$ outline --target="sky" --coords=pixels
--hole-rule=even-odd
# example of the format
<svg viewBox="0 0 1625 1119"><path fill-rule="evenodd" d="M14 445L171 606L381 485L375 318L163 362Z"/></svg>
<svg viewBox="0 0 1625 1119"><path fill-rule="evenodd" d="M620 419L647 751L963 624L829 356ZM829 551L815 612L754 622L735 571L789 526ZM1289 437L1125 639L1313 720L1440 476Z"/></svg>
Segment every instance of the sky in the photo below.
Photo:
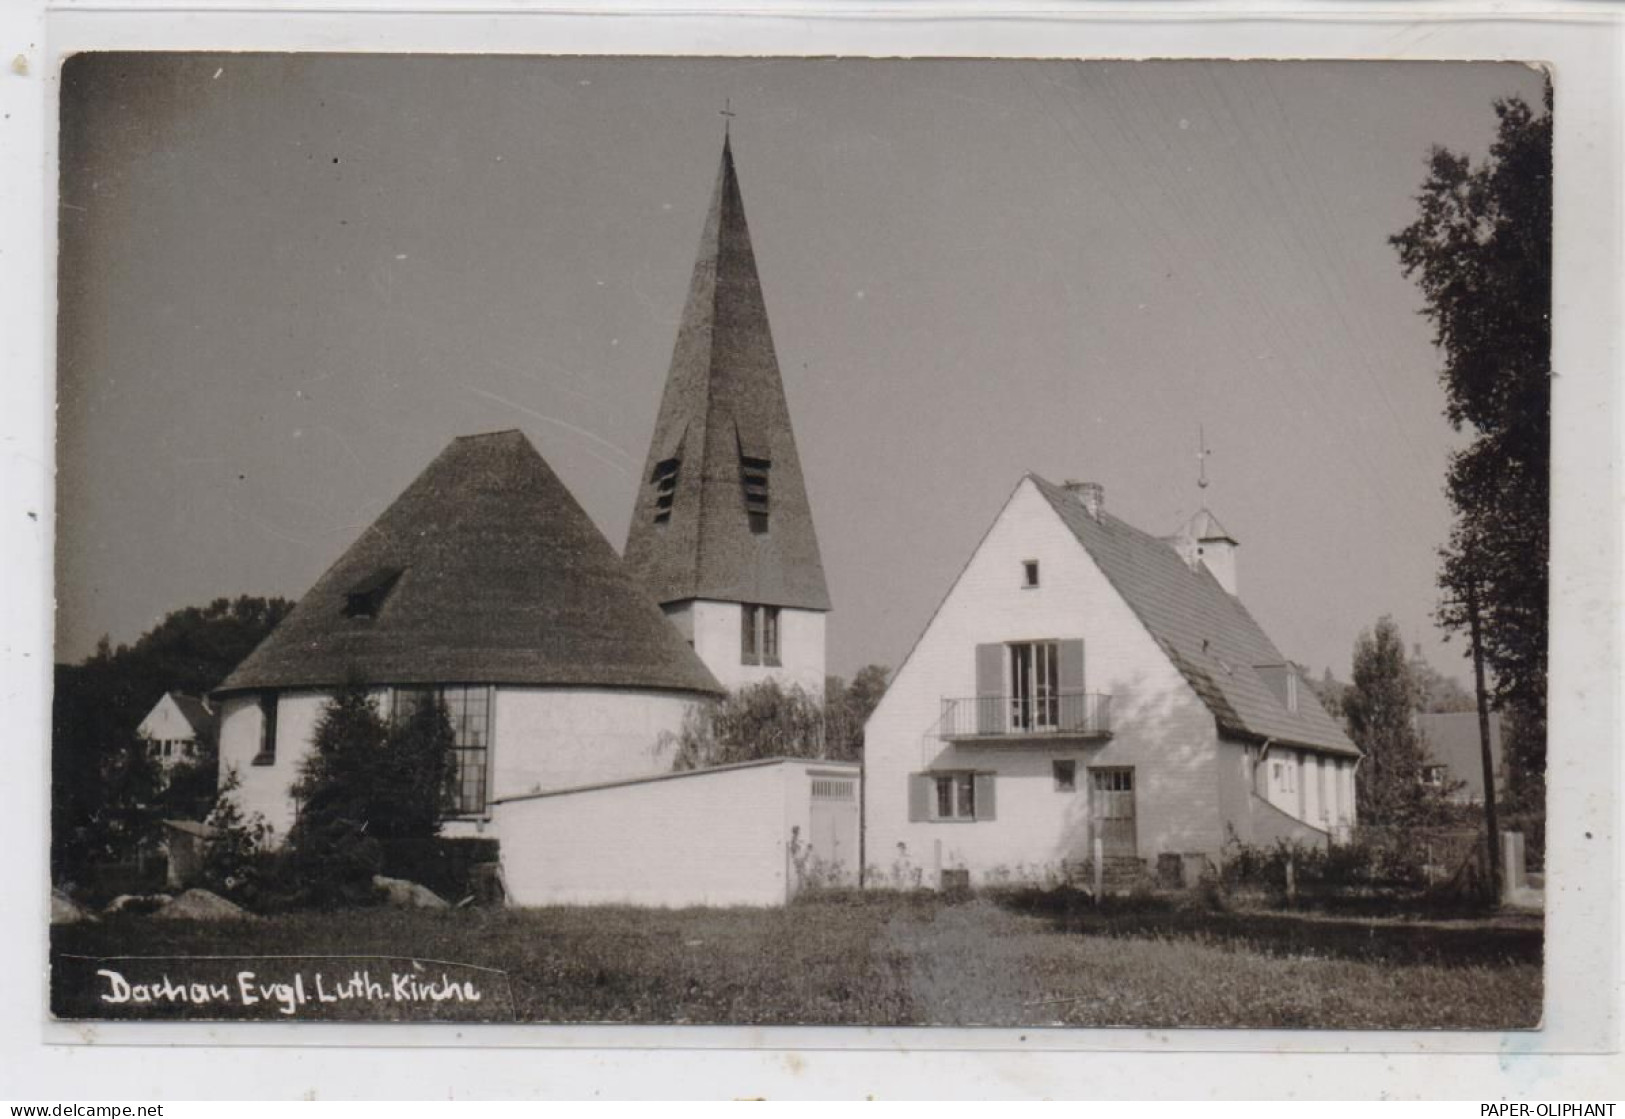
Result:
<svg viewBox="0 0 1625 1119"><path fill-rule="evenodd" d="M1451 525L1442 479L1452 447L1429 324L1387 238L1410 222L1433 144L1482 158L1494 136L1496 97L1540 98L1540 75L1518 64L739 60L158 54L78 56L63 70L57 513L57 660L81 660L102 635L129 642L170 610L242 593L298 597L455 435L520 427L618 549L623 545L719 157L726 103L748 219L832 596L829 670L899 664L1023 472L1103 483L1108 510L1145 530L1169 534L1205 504L1239 542L1239 595L1288 657L1346 678L1356 637L1386 613L1441 671L1466 679L1465 644L1434 627L1436 553ZM1199 489L1199 429L1210 452Z"/></svg>

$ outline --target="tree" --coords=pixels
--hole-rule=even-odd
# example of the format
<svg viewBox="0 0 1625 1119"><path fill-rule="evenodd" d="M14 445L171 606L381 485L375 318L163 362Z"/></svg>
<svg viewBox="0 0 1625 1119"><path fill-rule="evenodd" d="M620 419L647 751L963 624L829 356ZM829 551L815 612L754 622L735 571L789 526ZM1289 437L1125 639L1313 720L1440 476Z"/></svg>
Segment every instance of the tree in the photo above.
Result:
<svg viewBox="0 0 1625 1119"><path fill-rule="evenodd" d="M1373 629L1361 632L1354 651L1352 683L1343 695L1343 709L1350 735L1365 755L1357 784L1357 810L1364 823L1414 825L1439 814L1446 790L1423 785L1423 770L1428 761L1427 750L1414 721L1421 697L1396 624L1384 615Z"/></svg>
<svg viewBox="0 0 1625 1119"><path fill-rule="evenodd" d="M82 667L57 666L53 699L52 802L51 860L53 881L61 883L87 878L98 864L128 859L155 842L161 815L158 804L161 775L147 743L117 707L103 702L110 684L105 674Z"/></svg>
<svg viewBox="0 0 1625 1119"><path fill-rule="evenodd" d="M367 903L373 897L372 878L382 866L381 841L431 838L453 806L454 736L446 708L438 698L417 702L406 716L387 722L380 714L366 684L352 676L327 703L315 730L311 749L290 792L300 809L287 841L291 875L303 890L303 903L324 907Z"/></svg>
<svg viewBox="0 0 1625 1119"><path fill-rule="evenodd" d="M1332 718L1342 721L1344 717L1344 697L1348 689L1348 685L1336 679L1328 666L1324 671L1321 678L1317 683L1307 672L1300 674L1323 708Z"/></svg>
<svg viewBox="0 0 1625 1119"><path fill-rule="evenodd" d="M1420 657L1419 653L1411 660L1411 668L1418 687L1418 709L1421 713L1434 714L1471 712L1475 710L1475 699L1456 679L1446 676Z"/></svg>
<svg viewBox="0 0 1625 1119"><path fill-rule="evenodd" d="M1420 286L1443 360L1440 378L1446 394L1446 415L1453 428L1472 432L1471 444L1451 456L1446 489L1457 519L1441 556L1441 623L1460 632L1470 625L1470 604L1480 613L1483 661L1493 674L1496 707L1517 712L1520 724L1518 768L1537 774L1544 772L1548 615L1552 178L1551 122L1552 88L1548 82L1540 114L1518 97L1495 102L1500 129L1486 161L1474 167L1468 158L1438 147L1431 152L1417 220L1392 238L1406 275Z"/></svg>
<svg viewBox="0 0 1625 1119"><path fill-rule="evenodd" d="M311 748L289 793L301 805L294 830L341 819L352 821L367 834L378 839L432 838L453 806L454 735L445 706L437 698L416 703L406 715L391 721L383 719L366 684L353 677L327 702L315 731Z"/></svg>
<svg viewBox="0 0 1625 1119"><path fill-rule="evenodd" d="M258 644L293 606L286 599L243 596L171 612L133 644L114 647L105 636L81 665L57 665L53 701L52 760L52 874L57 882L82 877L94 862L126 858L143 845L155 842L162 815L191 815L174 809L176 797L205 812L213 797L200 788L205 776L201 767L173 794L159 791L162 781L135 729L166 690L206 695Z"/></svg>
<svg viewBox="0 0 1625 1119"><path fill-rule="evenodd" d="M774 757L827 758L823 706L803 688L770 679L736 690L715 703L694 706L688 711L678 732L663 732L657 749L673 751L673 770L683 771Z"/></svg>
<svg viewBox="0 0 1625 1119"><path fill-rule="evenodd" d="M890 672L884 665L870 664L859 670L849 684L840 676L826 676L824 709L825 735L829 757L833 759L861 761L863 755L864 725L884 694L888 684Z"/></svg>
<svg viewBox="0 0 1625 1119"><path fill-rule="evenodd" d="M216 803L219 787L218 731L216 726L210 725L199 731L192 744L192 750L169 770L158 798L164 817L200 821L211 812Z"/></svg>

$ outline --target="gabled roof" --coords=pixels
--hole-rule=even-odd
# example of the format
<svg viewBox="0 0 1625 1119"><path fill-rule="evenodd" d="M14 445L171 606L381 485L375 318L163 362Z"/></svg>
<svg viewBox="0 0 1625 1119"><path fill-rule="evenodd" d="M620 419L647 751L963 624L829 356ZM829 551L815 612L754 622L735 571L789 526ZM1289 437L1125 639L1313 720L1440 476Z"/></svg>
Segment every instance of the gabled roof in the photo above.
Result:
<svg viewBox="0 0 1625 1119"><path fill-rule="evenodd" d="M1431 760L1449 766L1453 776L1467 776L1481 791L1482 749L1477 712L1452 712L1420 714L1416 718L1417 729L1425 739ZM1497 771L1501 768L1503 759L1503 729L1499 713L1491 712L1489 718L1492 765Z"/></svg>
<svg viewBox="0 0 1625 1119"><path fill-rule="evenodd" d="M696 598L829 610L830 602L730 145L725 140L719 172L706 219L645 468L641 477L625 554L629 566L662 604ZM753 532L742 478L746 460L766 464L766 532ZM669 491L663 511L657 471L664 462Z"/></svg>
<svg viewBox="0 0 1625 1119"><path fill-rule="evenodd" d="M719 694L721 688L528 440L517 430L454 439L315 584L286 618L216 691L336 686L353 670L375 684L513 684L635 687ZM356 594L374 596L366 612L353 609ZM379 572L397 572L398 578L380 579Z"/></svg>
<svg viewBox="0 0 1625 1119"><path fill-rule="evenodd" d="M168 692L168 696L178 709L196 734L202 734L214 724L216 716L203 699L177 692Z"/></svg>
<svg viewBox="0 0 1625 1119"><path fill-rule="evenodd" d="M1298 711L1292 713L1270 687L1257 667L1286 664L1286 660L1237 598L1228 594L1203 564L1189 565L1170 542L1148 534L1103 511L1097 520L1064 488L1033 475L1029 477L1212 713L1221 731L1236 736L1272 741L1357 757L1360 752L1305 685L1297 689Z"/></svg>

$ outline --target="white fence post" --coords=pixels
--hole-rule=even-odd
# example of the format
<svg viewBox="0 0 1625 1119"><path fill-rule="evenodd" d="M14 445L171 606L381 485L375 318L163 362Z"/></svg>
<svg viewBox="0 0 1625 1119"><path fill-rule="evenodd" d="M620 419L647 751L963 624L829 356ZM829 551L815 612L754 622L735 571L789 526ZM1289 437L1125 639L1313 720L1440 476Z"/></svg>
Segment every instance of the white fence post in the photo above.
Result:
<svg viewBox="0 0 1625 1119"><path fill-rule="evenodd" d="M1095 902L1098 906L1103 895L1104 885L1103 841L1098 836L1093 839L1092 847L1093 863L1093 880Z"/></svg>

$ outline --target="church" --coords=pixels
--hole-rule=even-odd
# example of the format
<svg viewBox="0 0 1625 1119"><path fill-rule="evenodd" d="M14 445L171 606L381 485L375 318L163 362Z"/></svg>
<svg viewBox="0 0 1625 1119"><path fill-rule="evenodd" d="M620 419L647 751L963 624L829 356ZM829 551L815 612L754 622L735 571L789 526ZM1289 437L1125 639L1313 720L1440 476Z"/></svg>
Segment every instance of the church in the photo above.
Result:
<svg viewBox="0 0 1625 1119"><path fill-rule="evenodd" d="M523 433L507 431L456 438L324 574L276 629L218 688L221 772L236 774L238 802L285 837L299 810L291 794L328 698L346 679L361 679L389 718L432 696L446 703L456 737L456 806L443 834L495 836L512 899L518 902L777 903L795 892L789 850L804 851L856 878L858 817L856 765L789 760L673 775L669 744L695 710L731 690L769 679L822 696L829 597L729 140L725 140L623 559ZM743 799L760 802L755 814L736 812L729 834L692 826L735 810Z"/></svg>

